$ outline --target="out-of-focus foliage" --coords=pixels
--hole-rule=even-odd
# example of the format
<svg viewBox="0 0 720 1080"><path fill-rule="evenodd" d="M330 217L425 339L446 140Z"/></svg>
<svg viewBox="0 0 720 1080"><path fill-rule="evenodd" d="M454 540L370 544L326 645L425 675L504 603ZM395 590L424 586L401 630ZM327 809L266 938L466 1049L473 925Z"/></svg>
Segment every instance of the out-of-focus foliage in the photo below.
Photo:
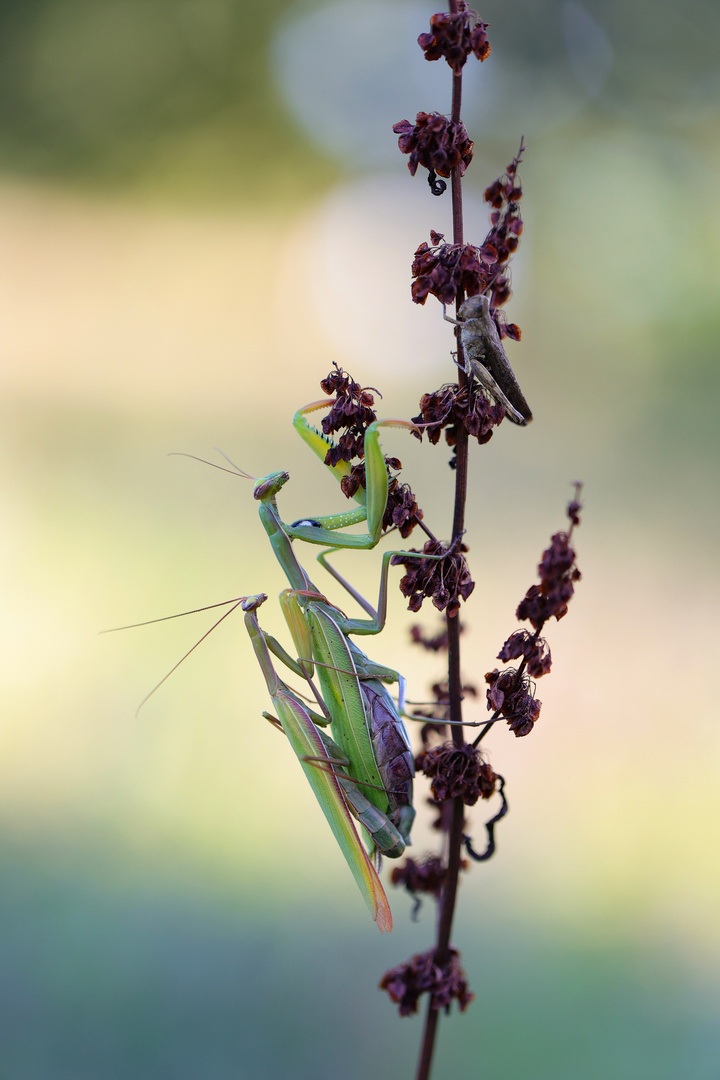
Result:
<svg viewBox="0 0 720 1080"><path fill-rule="evenodd" d="M240 197L265 191L272 180L316 162L314 152L293 134L266 63L271 32L290 4L285 0L241 4L230 0L28 0L0 5L0 167L25 173L97 181L128 187L151 175L171 188Z"/></svg>
<svg viewBox="0 0 720 1080"><path fill-rule="evenodd" d="M364 40L353 20L366 15L345 2L325 7L282 0L254 3L243 0L8 0L0 6L0 169L134 187L139 183L196 195L200 192L236 198L283 190L289 175L331 179L327 158L344 156L339 125L335 147L321 136L306 142L289 119L273 71L271 57L287 69L302 63L325 72L321 95L332 100L343 73L370 71L381 63L385 78L409 81L398 54L379 54L381 29ZM524 0L508 7L490 0L481 14L490 21L495 64L503 69L500 110L493 102L493 119L526 121L536 107L551 126L562 116L572 117L588 100L599 96L598 115L663 128L693 127L715 116L720 96L716 65L720 10L715 3L691 0L679 11L668 2L597 0L589 5L552 0L539 4ZM361 4L386 22L400 9L421 21L431 7L395 1L391 4ZM307 107L302 122L310 131L323 120ZM300 28L303 24L321 50L314 54ZM290 44L278 52L272 40L279 35ZM357 83L359 100L369 89ZM336 33L336 25L346 25L346 35ZM417 101L418 109L434 103Z"/></svg>

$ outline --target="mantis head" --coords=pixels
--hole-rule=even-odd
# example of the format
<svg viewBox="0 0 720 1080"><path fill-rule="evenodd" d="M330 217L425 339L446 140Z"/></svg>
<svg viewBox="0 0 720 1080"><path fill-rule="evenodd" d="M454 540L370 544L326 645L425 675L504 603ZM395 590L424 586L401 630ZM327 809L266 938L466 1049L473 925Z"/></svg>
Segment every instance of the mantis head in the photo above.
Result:
<svg viewBox="0 0 720 1080"><path fill-rule="evenodd" d="M265 477L256 480L253 495L256 500L260 501L270 498L274 498L284 485L289 478L289 473L286 471L272 473Z"/></svg>

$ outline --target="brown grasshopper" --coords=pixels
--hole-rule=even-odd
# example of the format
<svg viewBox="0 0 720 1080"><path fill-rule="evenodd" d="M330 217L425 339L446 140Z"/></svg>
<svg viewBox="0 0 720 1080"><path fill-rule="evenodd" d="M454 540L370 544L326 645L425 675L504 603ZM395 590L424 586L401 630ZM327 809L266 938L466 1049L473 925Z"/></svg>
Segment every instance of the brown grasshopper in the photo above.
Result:
<svg viewBox="0 0 720 1080"><path fill-rule="evenodd" d="M459 327L466 374L473 375L483 391L504 408L507 418L518 426L525 426L533 419L532 414L510 364L489 308L489 297L481 294L466 299L457 311L458 319L451 318L444 313L444 319Z"/></svg>

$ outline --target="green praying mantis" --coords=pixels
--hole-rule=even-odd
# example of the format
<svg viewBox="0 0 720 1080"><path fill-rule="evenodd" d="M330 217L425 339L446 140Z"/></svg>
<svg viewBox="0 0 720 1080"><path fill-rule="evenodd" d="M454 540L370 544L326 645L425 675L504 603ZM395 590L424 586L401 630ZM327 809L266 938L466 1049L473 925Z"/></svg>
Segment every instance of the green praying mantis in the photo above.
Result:
<svg viewBox="0 0 720 1080"><path fill-rule="evenodd" d="M276 639L261 629L256 611L268 599L265 594L241 597L212 607L232 605L215 626L242 604L247 629L277 715L262 714L284 732L300 763L371 913L381 931L392 929L392 914L376 869L353 824L358 821L366 834L372 855L399 858L408 843L415 812L412 803L414 759L400 713L404 714L404 681L397 671L371 661L348 635L377 635L385 625L389 566L394 554L441 560L445 556L391 551L383 553L377 610L359 594L325 558L333 551L344 548L370 549L379 541L388 500L389 476L379 440L379 428L391 426L418 432L416 425L404 420L374 420L364 432L365 484L355 494L356 508L334 515L283 522L277 506L277 495L289 478L288 472L276 472L257 480L233 466L232 472L254 481L254 498L258 501L260 519L290 586L278 598L298 657L292 657ZM352 595L369 617L350 619L317 590L299 561L292 546L295 539L326 547L317 560ZM307 413L333 405L330 397L298 409L292 423L317 456L325 459L330 442L307 422ZM304 695L290 688L277 673L274 658L306 682L320 711L310 708ZM212 631L207 632L140 703L140 707ZM351 466L344 461L327 466L339 481L350 474ZM353 534L337 531L365 521L367 532ZM387 683L399 683L398 706L388 692Z"/></svg>
<svg viewBox="0 0 720 1080"><path fill-rule="evenodd" d="M412 805L413 756L401 716L403 681L396 671L371 661L349 637L380 633L386 618L388 574L393 551L383 553L377 611L325 560L329 552L343 548L370 549L378 543L388 496L388 473L379 440L379 428L389 426L414 430L414 424L396 419L371 422L364 436L366 486L354 495L359 506L343 513L285 523L279 515L276 498L289 477L287 472L277 472L255 481L254 496L258 502L261 521L290 586L279 598L298 658L291 657L279 642L260 628L256 610L268 598L263 594L243 600L246 626L278 717L263 714L285 732L380 931L392 928L392 917L383 886L354 826L358 820L370 839L371 851L395 859L406 849L415 812ZM295 540L328 547L317 560L345 587L367 613L367 619L349 618L315 589L292 548ZM329 442L307 422L307 413L332 404L329 398L298 409L292 423L317 456L325 459ZM278 676L273 657L308 683L321 711L316 712ZM349 474L351 466L343 462L328 466L338 480ZM385 683L400 682L400 704L397 708ZM365 521L366 533L344 533L337 530ZM319 689L312 680L316 671ZM323 729L329 726L331 739Z"/></svg>

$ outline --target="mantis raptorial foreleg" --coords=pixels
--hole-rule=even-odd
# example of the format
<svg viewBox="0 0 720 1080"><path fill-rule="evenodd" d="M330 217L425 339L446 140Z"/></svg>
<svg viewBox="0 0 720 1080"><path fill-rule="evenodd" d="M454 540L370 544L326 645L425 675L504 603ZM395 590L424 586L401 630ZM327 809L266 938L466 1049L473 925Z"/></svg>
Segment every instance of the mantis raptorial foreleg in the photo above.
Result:
<svg viewBox="0 0 720 1080"><path fill-rule="evenodd" d="M374 420L367 428L364 435L365 487L360 486L353 498L361 505L339 514L304 518L284 527L290 539L301 539L310 543L349 548L367 549L375 546L380 538L388 496L388 473L379 439L379 428L384 427L402 428L420 434L417 426L403 419ZM331 443L327 438L309 424L306 418L307 413L330 406L332 398L311 403L295 413L293 423L297 431L317 456L324 460ZM340 483L352 470L347 462L341 461L336 464L326 466ZM367 533L340 534L335 531L362 522L367 522Z"/></svg>

